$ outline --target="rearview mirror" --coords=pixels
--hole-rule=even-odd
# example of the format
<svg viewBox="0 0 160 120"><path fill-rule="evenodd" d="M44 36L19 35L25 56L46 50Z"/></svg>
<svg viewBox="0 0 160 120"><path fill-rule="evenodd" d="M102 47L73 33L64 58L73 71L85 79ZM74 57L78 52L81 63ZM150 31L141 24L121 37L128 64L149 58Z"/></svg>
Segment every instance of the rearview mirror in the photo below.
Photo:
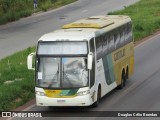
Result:
<svg viewBox="0 0 160 120"><path fill-rule="evenodd" d="M35 70L35 68L33 68L33 57L35 54L36 53L32 53L28 55L27 60L27 66L29 70Z"/></svg>
<svg viewBox="0 0 160 120"><path fill-rule="evenodd" d="M91 52L89 52L88 57L88 69L91 70L92 68L93 57L93 53Z"/></svg>

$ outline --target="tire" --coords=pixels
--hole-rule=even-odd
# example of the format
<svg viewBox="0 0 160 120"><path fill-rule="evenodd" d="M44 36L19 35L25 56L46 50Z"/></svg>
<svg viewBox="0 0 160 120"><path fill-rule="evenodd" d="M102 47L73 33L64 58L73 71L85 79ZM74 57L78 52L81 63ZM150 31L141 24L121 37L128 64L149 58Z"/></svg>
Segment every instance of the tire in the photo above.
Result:
<svg viewBox="0 0 160 120"><path fill-rule="evenodd" d="M126 78L125 73L123 73L121 79L121 83L118 87L118 89L123 89L123 88L126 84Z"/></svg>
<svg viewBox="0 0 160 120"><path fill-rule="evenodd" d="M126 75L126 81L129 77L129 75L128 66L127 68L126 73L125 77Z"/></svg>
<svg viewBox="0 0 160 120"><path fill-rule="evenodd" d="M101 95L101 88L99 86L97 94L97 100L93 105L93 107L98 107L99 103L100 103Z"/></svg>

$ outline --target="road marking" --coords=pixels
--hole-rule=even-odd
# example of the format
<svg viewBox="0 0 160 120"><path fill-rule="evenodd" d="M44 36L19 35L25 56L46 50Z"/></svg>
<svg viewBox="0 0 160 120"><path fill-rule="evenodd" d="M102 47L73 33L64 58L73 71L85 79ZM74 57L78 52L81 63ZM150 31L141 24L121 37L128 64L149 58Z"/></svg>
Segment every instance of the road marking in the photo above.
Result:
<svg viewBox="0 0 160 120"><path fill-rule="evenodd" d="M89 10L83 10L82 13L84 13L88 11Z"/></svg>
<svg viewBox="0 0 160 120"><path fill-rule="evenodd" d="M160 70L159 68L158 71L153 73L148 77L147 78L142 80L138 82L135 82L130 86L126 89L125 88L119 96L115 96L117 97L115 99L111 99L110 103L106 104L108 105L103 107L105 107L105 110L110 110L108 109L112 107L110 106L112 106L125 96L136 88L140 86L143 82L145 82L150 79L155 75L158 74L158 73Z"/></svg>
<svg viewBox="0 0 160 120"><path fill-rule="evenodd" d="M141 43L135 46L135 48L142 46L142 45L151 40L155 39L155 38L160 36L160 34L158 34L152 37L147 39Z"/></svg>
<svg viewBox="0 0 160 120"><path fill-rule="evenodd" d="M34 104L28 107L21 111L27 111L36 106L36 104Z"/></svg>
<svg viewBox="0 0 160 120"><path fill-rule="evenodd" d="M110 106L113 106L116 102L117 104L117 100L118 101L121 99L134 89L140 84L137 83L133 83L132 85L123 91L122 92L119 96L119 98L117 95L115 99L111 99L110 103L107 104L107 106L104 106L105 110L110 110L108 109L112 107ZM103 109L103 108L102 107L102 109Z"/></svg>
<svg viewBox="0 0 160 120"><path fill-rule="evenodd" d="M34 105L31 105L23 110L21 111L27 111L31 109L36 106L36 104L32 104ZM12 118L8 118L7 120L11 120L15 117L10 117ZM36 111L35 110L35 112L36 112Z"/></svg>

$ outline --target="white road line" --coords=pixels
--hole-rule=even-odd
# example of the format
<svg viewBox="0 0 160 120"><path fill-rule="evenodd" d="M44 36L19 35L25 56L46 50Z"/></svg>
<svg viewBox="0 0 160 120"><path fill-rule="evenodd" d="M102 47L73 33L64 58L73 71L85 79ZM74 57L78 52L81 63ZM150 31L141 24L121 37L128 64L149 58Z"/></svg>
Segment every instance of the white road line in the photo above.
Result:
<svg viewBox="0 0 160 120"><path fill-rule="evenodd" d="M22 111L22 112L27 111L36 106L34 103L33 105L31 105L23 110ZM10 117L12 118L8 118L7 120L11 120L15 117ZM35 110L35 112L36 112L36 111Z"/></svg>
<svg viewBox="0 0 160 120"><path fill-rule="evenodd" d="M116 102L117 104L117 100L118 101L128 94L129 93L139 85L139 83L133 83L132 85L123 91L122 91L121 95L112 100L113 101L108 101L109 105L108 103L107 106L104 106L106 110L106 107L108 109L112 107L110 106L113 106ZM102 109L103 109L103 108L102 107Z"/></svg>
<svg viewBox="0 0 160 120"><path fill-rule="evenodd" d="M156 38L156 37L160 37L160 34L158 34L144 41L136 46L135 47L135 48L139 47L147 42Z"/></svg>
<svg viewBox="0 0 160 120"><path fill-rule="evenodd" d="M32 104L34 105L31 105L23 110L21 111L27 111L36 106L36 104Z"/></svg>
<svg viewBox="0 0 160 120"><path fill-rule="evenodd" d="M84 13L88 11L89 10L83 10L82 13Z"/></svg>

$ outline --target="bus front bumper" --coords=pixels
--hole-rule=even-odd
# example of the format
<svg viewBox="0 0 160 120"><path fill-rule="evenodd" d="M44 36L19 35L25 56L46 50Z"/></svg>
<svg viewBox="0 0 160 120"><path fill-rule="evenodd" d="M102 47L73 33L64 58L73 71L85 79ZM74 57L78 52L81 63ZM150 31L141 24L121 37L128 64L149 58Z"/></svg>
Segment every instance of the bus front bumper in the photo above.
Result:
<svg viewBox="0 0 160 120"><path fill-rule="evenodd" d="M89 106L93 104L93 100L91 98L90 94L87 94L87 95L72 97L74 98L51 98L46 96L42 96L36 95L36 102L37 106Z"/></svg>

